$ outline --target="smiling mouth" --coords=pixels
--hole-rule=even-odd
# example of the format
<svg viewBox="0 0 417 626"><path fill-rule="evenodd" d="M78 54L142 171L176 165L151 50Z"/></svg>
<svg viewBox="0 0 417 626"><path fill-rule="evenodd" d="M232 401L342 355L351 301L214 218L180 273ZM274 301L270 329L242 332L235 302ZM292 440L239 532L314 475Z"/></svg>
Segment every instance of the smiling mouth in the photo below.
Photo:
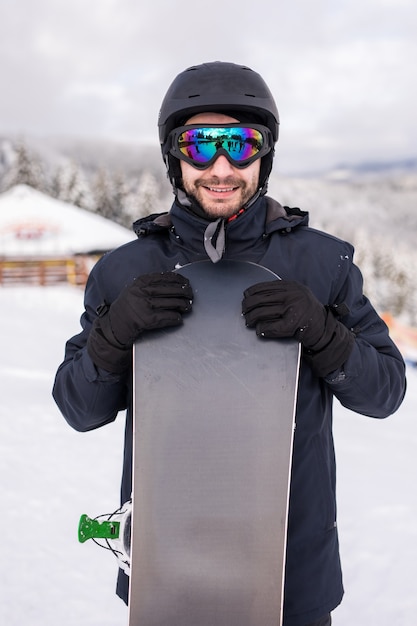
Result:
<svg viewBox="0 0 417 626"><path fill-rule="evenodd" d="M209 191L219 193L225 193L234 191L235 190L239 188L237 187L220 188L214 187L206 187Z"/></svg>

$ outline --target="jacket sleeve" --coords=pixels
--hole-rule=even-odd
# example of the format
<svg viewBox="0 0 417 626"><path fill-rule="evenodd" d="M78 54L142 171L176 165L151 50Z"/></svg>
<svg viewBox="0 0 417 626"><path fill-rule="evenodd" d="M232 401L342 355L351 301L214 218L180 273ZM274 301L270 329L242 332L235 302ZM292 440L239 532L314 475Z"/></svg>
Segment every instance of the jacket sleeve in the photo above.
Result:
<svg viewBox="0 0 417 626"><path fill-rule="evenodd" d="M350 311L341 321L353 331L356 337L354 348L343 368L329 375L325 380L342 405L358 413L377 418L385 418L395 412L403 400L406 388L405 363L399 351L390 338L388 328L363 293L363 282L361 273L355 265L351 264L348 274L336 301L345 303Z"/></svg>
<svg viewBox="0 0 417 626"><path fill-rule="evenodd" d="M67 422L75 429L79 431L88 431L114 421L119 411L127 408L129 393L129 378L131 374L120 376L109 373L96 367L89 356L86 348L88 335L94 320L97 315L96 311L98 306L106 299L97 279L98 271L96 266L91 273L86 288L84 300L85 310L81 318L82 332L69 340L66 345L64 361L57 370L52 393L54 399Z"/></svg>

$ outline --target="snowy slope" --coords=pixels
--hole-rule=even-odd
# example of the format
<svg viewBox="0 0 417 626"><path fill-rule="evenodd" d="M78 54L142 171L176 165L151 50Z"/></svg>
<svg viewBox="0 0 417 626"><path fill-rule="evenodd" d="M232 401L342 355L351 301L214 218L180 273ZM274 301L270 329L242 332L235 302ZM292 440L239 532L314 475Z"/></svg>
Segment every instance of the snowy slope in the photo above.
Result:
<svg viewBox="0 0 417 626"><path fill-rule="evenodd" d="M82 309L82 292L75 287L23 288L0 288L0 339L2 350L0 365L1 394L0 413L0 481L2 554L0 568L0 624L7 626L122 626L128 622L126 608L114 594L116 563L114 557L92 544L79 544L77 540L78 517L84 512L92 515L112 511L118 505L123 431L122 415L114 424L90 433L76 433L65 422L52 401L51 390L55 370L62 359L65 340L79 330L78 319ZM414 575L417 558L417 504L415 493L417 426L414 419L417 406L417 370L409 370L409 393L401 409L388 420L378 421L356 415L336 406L335 433L338 459L339 521L346 590L345 602L334 613L334 626L408 626L414 623L417 610Z"/></svg>

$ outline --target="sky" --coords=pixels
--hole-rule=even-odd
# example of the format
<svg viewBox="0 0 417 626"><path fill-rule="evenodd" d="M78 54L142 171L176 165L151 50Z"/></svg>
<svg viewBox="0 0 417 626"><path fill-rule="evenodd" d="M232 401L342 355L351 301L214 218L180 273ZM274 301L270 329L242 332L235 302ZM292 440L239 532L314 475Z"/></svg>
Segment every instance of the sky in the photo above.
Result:
<svg viewBox="0 0 417 626"><path fill-rule="evenodd" d="M277 149L278 165L284 171L311 170L340 164L370 161L389 161L417 156L417 84L415 66L417 55L417 6L413 0L286 0L239 0L213 0L209 3L197 3L190 0L88 0L0 0L0 135L65 136L120 140L124 142L158 142L156 124L160 104L172 79L186 67L207 61L220 60L248 65L265 77L276 99L281 119L280 139Z"/></svg>

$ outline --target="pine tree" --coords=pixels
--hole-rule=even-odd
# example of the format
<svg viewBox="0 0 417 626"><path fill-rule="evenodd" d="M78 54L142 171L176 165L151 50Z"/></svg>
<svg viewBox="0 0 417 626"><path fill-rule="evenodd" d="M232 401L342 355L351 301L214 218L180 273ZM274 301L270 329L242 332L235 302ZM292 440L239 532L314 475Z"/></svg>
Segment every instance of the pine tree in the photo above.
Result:
<svg viewBox="0 0 417 626"><path fill-rule="evenodd" d="M93 204L95 212L108 219L113 219L114 215L112 197L112 185L110 176L108 172L105 168L100 168L93 177L92 186L92 192L94 200Z"/></svg>
<svg viewBox="0 0 417 626"><path fill-rule="evenodd" d="M92 202L90 186L83 172L75 161L71 159L68 163L62 164L55 170L50 183L49 193L54 197L65 202L67 202L79 207L88 209L92 209Z"/></svg>
<svg viewBox="0 0 417 626"><path fill-rule="evenodd" d="M126 178L122 172L115 172L111 179L111 201L113 210L112 219L122 225L130 227L130 221L126 214L126 205L129 191L128 190L128 184Z"/></svg>
<svg viewBox="0 0 417 626"><path fill-rule="evenodd" d="M160 203L159 190L160 188L154 175L146 169L141 175L138 185L137 194L137 205L138 213L137 217L142 217L153 213L157 213L161 211Z"/></svg>
<svg viewBox="0 0 417 626"><path fill-rule="evenodd" d="M40 157L27 147L23 139L13 146L15 157L10 168L5 174L2 181L2 191L6 191L15 186L20 184L24 184L40 191L44 192L46 187L44 171Z"/></svg>

